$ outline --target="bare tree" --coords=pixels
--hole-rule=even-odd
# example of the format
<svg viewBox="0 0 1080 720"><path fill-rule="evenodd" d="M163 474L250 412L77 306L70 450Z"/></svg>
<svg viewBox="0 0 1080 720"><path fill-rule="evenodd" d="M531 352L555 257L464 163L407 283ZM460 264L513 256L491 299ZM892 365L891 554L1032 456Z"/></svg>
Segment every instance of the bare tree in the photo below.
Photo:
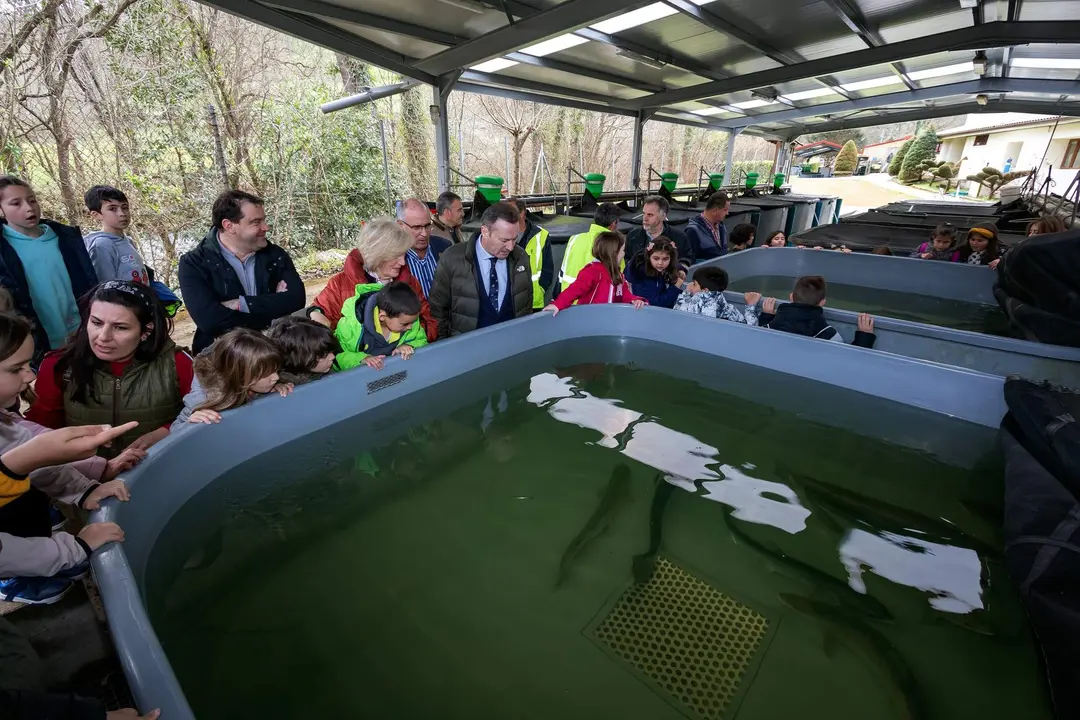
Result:
<svg viewBox="0 0 1080 720"><path fill-rule="evenodd" d="M479 96L479 103L483 110L487 120L510 135L513 164L513 181L509 190L516 193L524 191L521 170L522 151L529 138L536 132L551 110L550 106L541 105L537 103L483 96Z"/></svg>
<svg viewBox="0 0 1080 720"><path fill-rule="evenodd" d="M69 108L72 101L68 89L76 59L90 41L101 38L114 27L123 14L137 0L118 0L110 6L95 4L88 7L64 0L45 3L37 13L26 20L7 49L9 63L16 61L15 54L22 50L33 65L32 72L23 67L24 77L31 77L17 99L30 121L21 129L24 135L41 128L50 135L55 149L55 161L47 164L53 169L58 183L65 217L73 223L81 216L81 204L77 188L82 184L77 157L73 156L75 133L70 123ZM22 43L16 47L14 41L22 38Z"/></svg>

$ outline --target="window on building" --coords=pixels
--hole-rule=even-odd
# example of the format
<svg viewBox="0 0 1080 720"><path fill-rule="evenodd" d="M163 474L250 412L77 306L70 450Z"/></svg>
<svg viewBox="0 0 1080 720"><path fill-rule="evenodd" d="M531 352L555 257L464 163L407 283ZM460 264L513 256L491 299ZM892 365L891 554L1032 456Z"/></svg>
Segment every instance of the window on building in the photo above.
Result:
<svg viewBox="0 0 1080 720"><path fill-rule="evenodd" d="M973 144L975 146L985 146L988 142L989 134L984 134L975 136Z"/></svg>
<svg viewBox="0 0 1080 720"><path fill-rule="evenodd" d="M1080 169L1080 139L1073 139L1068 142L1062 164L1062 169Z"/></svg>

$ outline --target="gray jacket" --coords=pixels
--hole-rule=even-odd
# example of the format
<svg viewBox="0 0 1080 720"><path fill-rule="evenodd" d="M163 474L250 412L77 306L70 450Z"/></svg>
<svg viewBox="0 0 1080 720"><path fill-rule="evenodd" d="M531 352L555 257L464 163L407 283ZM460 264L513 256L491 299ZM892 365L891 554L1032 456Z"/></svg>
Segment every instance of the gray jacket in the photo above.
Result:
<svg viewBox="0 0 1080 720"><path fill-rule="evenodd" d="M111 280L124 280L149 285L149 276L142 256L128 237L115 235L98 230L86 236L84 240L99 282L105 282Z"/></svg>
<svg viewBox="0 0 1080 720"><path fill-rule="evenodd" d="M189 424L189 419L197 407L206 401L207 396L196 374L193 378L190 391L183 399L184 406L180 413L170 427L170 432L176 432Z"/></svg>
<svg viewBox="0 0 1080 720"><path fill-rule="evenodd" d="M74 536L63 532L47 537L24 538L0 532L0 577L10 577L22 575L47 577L77 565L89 557L88 547ZM74 506L98 484L69 465L61 465L41 468L30 473L29 480L31 484L54 499ZM0 423L0 454L25 443L33 437L33 433L21 425Z"/></svg>

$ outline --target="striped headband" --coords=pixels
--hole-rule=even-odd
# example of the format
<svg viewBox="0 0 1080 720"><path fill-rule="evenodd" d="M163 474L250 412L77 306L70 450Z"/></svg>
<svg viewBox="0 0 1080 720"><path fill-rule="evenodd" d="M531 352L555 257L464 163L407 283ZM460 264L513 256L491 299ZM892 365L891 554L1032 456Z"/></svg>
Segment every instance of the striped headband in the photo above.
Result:
<svg viewBox="0 0 1080 720"><path fill-rule="evenodd" d="M982 236L988 239L992 239L995 235L994 232L985 228L978 227L970 228L969 234L974 233Z"/></svg>

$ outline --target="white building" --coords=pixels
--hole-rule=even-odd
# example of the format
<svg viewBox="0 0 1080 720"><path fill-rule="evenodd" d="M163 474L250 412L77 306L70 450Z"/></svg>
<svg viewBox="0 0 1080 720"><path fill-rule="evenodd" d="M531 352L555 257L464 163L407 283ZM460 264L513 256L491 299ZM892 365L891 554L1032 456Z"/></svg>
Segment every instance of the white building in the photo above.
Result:
<svg viewBox="0 0 1080 720"><path fill-rule="evenodd" d="M1065 117L1016 113L969 115L964 125L939 132L941 140L939 158L951 162L962 161L959 176L965 178L988 166L1001 170L1033 170L1040 167L1040 163L1053 167L1054 191L1063 193L1080 169L1080 117Z"/></svg>

